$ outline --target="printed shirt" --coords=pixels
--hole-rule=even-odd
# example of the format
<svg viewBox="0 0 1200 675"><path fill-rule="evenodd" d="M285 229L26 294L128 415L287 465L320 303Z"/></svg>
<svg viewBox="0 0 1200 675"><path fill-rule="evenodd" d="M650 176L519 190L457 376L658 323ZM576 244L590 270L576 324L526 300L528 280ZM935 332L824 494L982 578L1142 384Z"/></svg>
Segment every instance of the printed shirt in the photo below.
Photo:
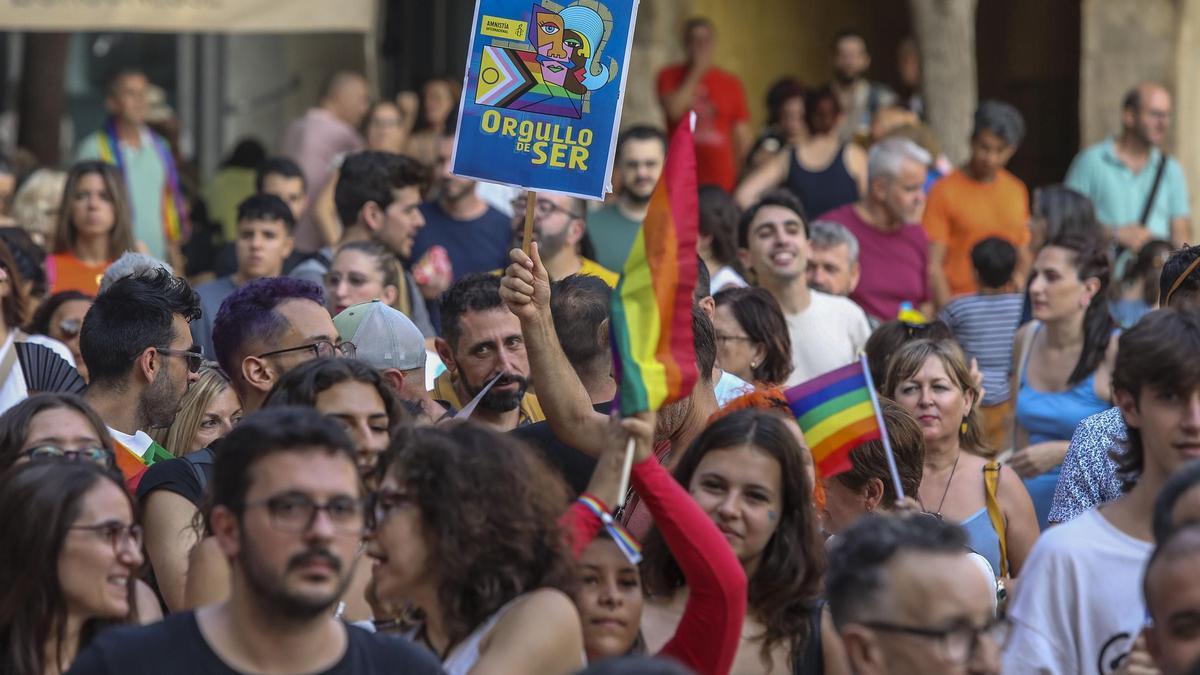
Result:
<svg viewBox="0 0 1200 675"><path fill-rule="evenodd" d="M1115 500L1122 495L1121 482L1117 475L1117 466L1110 453L1123 454L1126 437L1126 426L1119 407L1086 417L1075 430L1063 463L1048 517L1051 523L1066 523L1093 507Z"/></svg>

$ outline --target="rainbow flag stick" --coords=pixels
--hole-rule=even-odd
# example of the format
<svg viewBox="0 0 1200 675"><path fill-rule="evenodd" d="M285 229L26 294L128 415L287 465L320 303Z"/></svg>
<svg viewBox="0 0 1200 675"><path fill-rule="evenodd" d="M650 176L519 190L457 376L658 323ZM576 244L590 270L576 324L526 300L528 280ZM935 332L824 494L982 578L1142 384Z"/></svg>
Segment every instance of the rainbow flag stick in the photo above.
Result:
<svg viewBox="0 0 1200 675"><path fill-rule="evenodd" d="M621 473L621 479L617 493L619 502L616 506L623 509L628 491L634 455L635 441L632 436L628 439Z"/></svg>
<svg viewBox="0 0 1200 675"><path fill-rule="evenodd" d="M871 400L878 425L881 431L881 439L898 499L903 499L905 494L900 481L898 471L886 426L872 378L866 355L862 354L860 359L867 382Z"/></svg>

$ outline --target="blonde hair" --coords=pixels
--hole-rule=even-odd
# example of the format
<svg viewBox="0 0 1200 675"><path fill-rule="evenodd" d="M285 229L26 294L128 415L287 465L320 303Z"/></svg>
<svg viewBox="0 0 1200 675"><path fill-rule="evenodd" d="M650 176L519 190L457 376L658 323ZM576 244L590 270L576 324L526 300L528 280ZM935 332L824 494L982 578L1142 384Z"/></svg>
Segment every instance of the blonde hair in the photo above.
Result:
<svg viewBox="0 0 1200 675"><path fill-rule="evenodd" d="M34 241L43 247L54 238L58 213L67 180L67 173L51 169L38 169L29 176L17 191L13 203L13 216L18 225L36 239Z"/></svg>
<svg viewBox="0 0 1200 675"><path fill-rule="evenodd" d="M917 339L904 345L888 359L884 391L885 395L894 399L900 384L916 375L930 358L935 357L939 359L952 383L963 392L972 394L972 406L962 421L966 426L959 434L960 445L963 449L979 453L987 453L991 450L986 444L979 419L978 409L981 398L981 389L972 376L963 351L954 340Z"/></svg>
<svg viewBox="0 0 1200 675"><path fill-rule="evenodd" d="M208 407L213 399L229 387L230 381L215 363L205 362L200 371L198 381L190 386L181 401L181 407L170 427L153 429L149 435L175 457L181 457L191 452L191 444L197 433Z"/></svg>
<svg viewBox="0 0 1200 675"><path fill-rule="evenodd" d="M124 181L115 167L100 161L86 160L74 164L69 171L63 192L51 251L55 253L74 252L78 231L71 218L71 206L78 183L84 176L95 174L101 177L113 207L114 219L113 227L108 236L107 258L112 261L126 251L134 248L131 211Z"/></svg>

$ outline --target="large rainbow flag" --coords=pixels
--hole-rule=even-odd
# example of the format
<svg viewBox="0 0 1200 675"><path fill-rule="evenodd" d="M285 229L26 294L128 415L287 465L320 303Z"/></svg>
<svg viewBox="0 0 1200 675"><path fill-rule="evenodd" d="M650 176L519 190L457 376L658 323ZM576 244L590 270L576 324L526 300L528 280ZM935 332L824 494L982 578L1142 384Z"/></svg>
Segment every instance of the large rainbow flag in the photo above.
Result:
<svg viewBox="0 0 1200 675"><path fill-rule="evenodd" d="M611 332L614 356L614 375L619 387L618 400L621 415L628 416L641 411L653 410L689 395L697 379L692 323L693 294L697 279L698 192L693 134L690 124L685 119L672 133L662 174L651 198L647 214L627 259L612 297Z"/></svg>
<svg viewBox="0 0 1200 675"><path fill-rule="evenodd" d="M829 477L852 469L849 453L862 443L883 438L865 358L790 388L784 394L803 432L812 453L819 477Z"/></svg>

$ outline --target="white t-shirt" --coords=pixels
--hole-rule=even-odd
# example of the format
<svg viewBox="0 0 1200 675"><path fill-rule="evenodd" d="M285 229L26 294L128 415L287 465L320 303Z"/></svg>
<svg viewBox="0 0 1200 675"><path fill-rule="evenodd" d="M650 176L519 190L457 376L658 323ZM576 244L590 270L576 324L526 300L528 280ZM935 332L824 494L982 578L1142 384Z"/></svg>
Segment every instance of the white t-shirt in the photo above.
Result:
<svg viewBox="0 0 1200 675"><path fill-rule="evenodd" d="M857 359L870 334L870 328L864 310L847 298L810 290L811 300L809 307L797 314L785 314L792 345L792 360L794 369L786 384L790 387L848 364Z"/></svg>
<svg viewBox="0 0 1200 675"><path fill-rule="evenodd" d="M1111 673L1129 650L1147 619L1142 594L1142 577L1153 545L1125 534L1112 525L1097 509L1091 509L1069 522L1044 531L1023 566L1008 613L1014 627L1003 655L1003 672L1028 674Z"/></svg>

